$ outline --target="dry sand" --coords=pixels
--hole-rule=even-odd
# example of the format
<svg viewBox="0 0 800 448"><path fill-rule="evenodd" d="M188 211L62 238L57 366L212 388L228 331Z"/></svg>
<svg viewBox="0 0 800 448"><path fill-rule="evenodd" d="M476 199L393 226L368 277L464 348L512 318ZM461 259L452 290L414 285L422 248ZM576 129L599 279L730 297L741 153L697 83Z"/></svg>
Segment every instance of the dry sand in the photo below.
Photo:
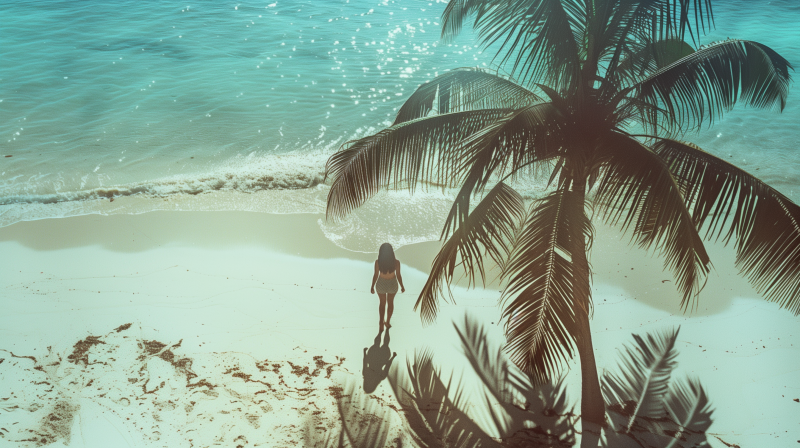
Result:
<svg viewBox="0 0 800 448"><path fill-rule="evenodd" d="M377 299L367 291L375 255L347 251L326 240L319 227L320 214L275 215L244 212L155 212L139 215L90 216L23 222L0 229L0 290L4 311L0 317L0 429L4 445L14 438L34 439L8 446L38 446L43 439L58 446L237 446L292 446L307 420L322 434L336 426L335 399L343 383L360 384L364 351L378 334ZM690 375L701 379L715 408L710 440L711 446L796 446L800 438L800 364L800 319L762 300L735 272L731 250L715 246L710 249L715 269L694 313L682 313L670 274L662 272L661 261L630 247L617 233L600 226L592 256L595 312L592 324L599 369L616 369L619 346L631 342L630 332L643 333L681 325L677 376ZM486 325L497 346L502 342L497 289L454 290L458 305L445 305L435 325L423 327L412 308L439 243L421 243L398 249L407 292L397 296L389 347L398 354L393 366L402 368L416 350L431 349L436 364L463 377L467 394L478 393L451 322L461 322L466 312ZM373 396L376 403L391 404L391 389L383 381ZM566 377L574 401L577 396L577 368L572 363ZM473 413L481 420L481 395L475 395Z"/></svg>

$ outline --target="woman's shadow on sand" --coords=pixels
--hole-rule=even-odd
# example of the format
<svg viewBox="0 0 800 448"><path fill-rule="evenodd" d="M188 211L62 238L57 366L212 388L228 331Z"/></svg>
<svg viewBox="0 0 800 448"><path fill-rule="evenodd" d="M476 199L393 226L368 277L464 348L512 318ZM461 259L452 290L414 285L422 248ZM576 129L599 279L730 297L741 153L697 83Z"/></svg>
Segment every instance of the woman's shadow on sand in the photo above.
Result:
<svg viewBox="0 0 800 448"><path fill-rule="evenodd" d="M383 338L383 344L381 344L381 336L384 331L381 329L375 338L372 346L368 348L364 347L363 366L362 372L363 378L363 390L367 393L371 393L375 391L380 382L387 378L392 363L397 354L389 348L390 337L389 333L389 329L385 329L385 334Z"/></svg>

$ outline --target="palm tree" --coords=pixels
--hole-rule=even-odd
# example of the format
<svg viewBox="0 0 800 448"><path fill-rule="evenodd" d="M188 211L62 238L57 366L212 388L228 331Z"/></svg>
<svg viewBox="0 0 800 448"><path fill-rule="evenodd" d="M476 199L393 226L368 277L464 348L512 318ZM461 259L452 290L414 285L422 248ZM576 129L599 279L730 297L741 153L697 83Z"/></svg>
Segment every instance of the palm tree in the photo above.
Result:
<svg viewBox="0 0 800 448"><path fill-rule="evenodd" d="M347 144L328 160L327 175L333 178L327 205L328 218L338 218L357 208L382 188L403 187L413 191L421 183L459 187L441 236L444 242L416 304L425 323L435 319L439 300L444 297L457 265L462 265L472 285L486 278L485 265L490 260L502 267L504 316L508 350L514 363L540 382L553 377L562 363L578 352L582 376L582 421L603 425L605 412L593 351L589 320L592 310L588 253L592 242L591 215L631 233L633 242L663 254L665 267L674 273L684 309L692 309L711 265L702 238L735 242L738 268L767 299L800 314L800 207L759 179L679 138L715 120L739 101L760 108L785 108L792 66L771 48L753 41L729 40L695 48L691 43L714 22L709 0L451 0L443 14L443 39L453 38L470 17L482 45L496 49L499 66L508 67L517 81L477 69L455 69L419 87L402 106L392 127ZM521 176L547 176L549 192L526 208L521 197L508 183Z"/></svg>

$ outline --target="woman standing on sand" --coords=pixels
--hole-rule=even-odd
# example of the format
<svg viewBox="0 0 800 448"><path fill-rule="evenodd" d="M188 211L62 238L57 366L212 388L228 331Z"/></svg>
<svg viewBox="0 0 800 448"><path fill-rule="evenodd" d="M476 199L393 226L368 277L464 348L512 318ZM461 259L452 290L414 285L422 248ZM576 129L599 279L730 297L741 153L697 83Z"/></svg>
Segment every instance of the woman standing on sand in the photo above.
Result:
<svg viewBox="0 0 800 448"><path fill-rule="evenodd" d="M405 291L402 278L400 271L400 262L395 258L392 246L388 243L385 243L380 246L378 259L375 262L374 273L371 284L371 293L375 293L377 287L377 292L380 300L379 309L380 317L380 321L379 325L382 330L385 324L386 329L391 327L390 320L393 313L393 300L398 290L398 281L401 292ZM384 311L388 301L388 308L386 311L386 318L384 322Z"/></svg>

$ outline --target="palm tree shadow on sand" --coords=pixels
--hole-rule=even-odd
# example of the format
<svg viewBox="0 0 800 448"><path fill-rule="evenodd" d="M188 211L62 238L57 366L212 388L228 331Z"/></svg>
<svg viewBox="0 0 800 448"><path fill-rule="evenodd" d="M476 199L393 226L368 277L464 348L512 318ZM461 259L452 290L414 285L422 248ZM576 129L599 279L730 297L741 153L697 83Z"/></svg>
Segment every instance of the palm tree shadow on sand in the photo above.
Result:
<svg viewBox="0 0 800 448"><path fill-rule="evenodd" d="M342 428L322 437L308 424L304 434L306 447L354 447L415 446L427 448L443 447L570 447L576 444L576 425L580 419L568 402L563 379L539 384L509 361L503 351L491 345L484 327L465 317L464 325L455 325L466 356L481 383L488 424L481 424L467 411L474 409L479 397L464 397L461 380L454 380L452 374L445 379L435 365L430 351L419 352L406 362L406 370L391 369L388 378L399 407L388 406L360 391L354 383L348 383L337 403ZM582 434L598 441L595 446L631 448L675 448L708 447L706 432L712 423L710 402L697 379L672 379L678 353L674 346L679 329L638 336L633 334L634 343L623 349L617 373L606 373L602 379L607 412L607 424L600 434ZM396 423L401 426L399 437L389 440L395 415L401 416ZM380 333L374 344L379 345Z"/></svg>
<svg viewBox="0 0 800 448"><path fill-rule="evenodd" d="M388 328L385 332L381 329L375 338L372 346L364 349L362 374L363 378L363 391L368 394L374 392L379 384L388 377L389 371L393 361L397 354L389 348L390 337ZM384 335L382 345L381 340L382 334Z"/></svg>

